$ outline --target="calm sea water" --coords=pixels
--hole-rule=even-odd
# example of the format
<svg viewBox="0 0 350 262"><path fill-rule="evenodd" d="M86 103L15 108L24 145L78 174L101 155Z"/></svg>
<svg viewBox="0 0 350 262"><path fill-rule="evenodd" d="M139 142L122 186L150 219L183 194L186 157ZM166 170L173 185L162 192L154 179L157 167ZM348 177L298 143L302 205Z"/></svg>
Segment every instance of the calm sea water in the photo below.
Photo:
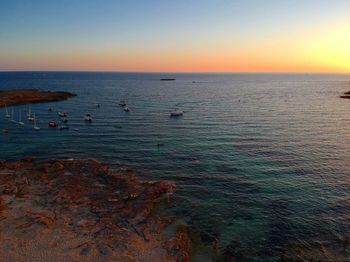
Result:
<svg viewBox="0 0 350 262"><path fill-rule="evenodd" d="M341 93L350 90L350 75L232 74L143 74L121 73L29 73L0 73L0 89L25 88L40 88L46 90L64 90L78 93L77 97L62 102L31 105L32 110L36 113L41 130L37 133L28 122L21 128L5 119L4 109L0 109L0 128L9 128L9 134L0 134L0 159L15 160L30 155L43 159L50 158L95 158L112 164L121 163L129 164L139 171L145 179L164 179L173 181L177 184L175 206L170 210L183 218L183 223L187 223L208 247L216 236L220 242L220 253L227 257L234 257L238 261L274 261L300 247L303 252L316 252L344 255L337 245L350 237L350 101L338 98ZM70 130L61 131L49 129L46 123L50 120L58 120L57 111L68 112ZM215 255L209 252L209 248L202 247L194 259L203 261L215 259ZM169 117L169 110L178 107L185 111L184 116L176 119ZM125 113L117 104L122 98L128 101L131 112ZM84 113L92 113L95 122L89 124L83 123ZM163 82L158 80L165 77L176 77L176 81ZM18 106L13 108L17 117L19 110L25 110L28 106ZM99 103L102 107L96 108L95 103ZM53 112L48 112L49 107L53 108Z"/></svg>

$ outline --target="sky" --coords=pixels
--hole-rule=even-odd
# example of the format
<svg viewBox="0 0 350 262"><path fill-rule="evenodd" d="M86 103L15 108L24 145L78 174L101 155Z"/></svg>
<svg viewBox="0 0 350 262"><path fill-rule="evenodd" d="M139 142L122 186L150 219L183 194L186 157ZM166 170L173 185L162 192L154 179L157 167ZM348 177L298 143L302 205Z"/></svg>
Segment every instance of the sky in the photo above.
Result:
<svg viewBox="0 0 350 262"><path fill-rule="evenodd" d="M305 72L350 73L350 0L175 0L62 0L58 1L36 0L0 0L0 71L32 71L36 70L55 71L95 71L150 72Z"/></svg>

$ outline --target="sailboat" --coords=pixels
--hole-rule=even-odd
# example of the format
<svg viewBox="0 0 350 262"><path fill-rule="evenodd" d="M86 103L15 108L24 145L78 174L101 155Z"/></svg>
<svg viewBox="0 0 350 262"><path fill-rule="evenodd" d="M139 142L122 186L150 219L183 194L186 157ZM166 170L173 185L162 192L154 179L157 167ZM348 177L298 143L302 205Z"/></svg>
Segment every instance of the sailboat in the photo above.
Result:
<svg viewBox="0 0 350 262"><path fill-rule="evenodd" d="M15 123L16 122L13 117L14 115L14 109L12 108L11 116L9 117L11 117L10 120L10 121Z"/></svg>
<svg viewBox="0 0 350 262"><path fill-rule="evenodd" d="M11 116L8 111L8 109L5 103L5 108L6 112L5 116L6 118L10 118Z"/></svg>
<svg viewBox="0 0 350 262"><path fill-rule="evenodd" d="M34 121L35 117L34 115L33 117L33 114L30 107L29 106L27 117L28 115L28 120L30 121Z"/></svg>
<svg viewBox="0 0 350 262"><path fill-rule="evenodd" d="M29 122L30 121L34 121L35 119L35 113L33 116L33 114L30 107L29 106L28 114L27 114Z"/></svg>
<svg viewBox="0 0 350 262"><path fill-rule="evenodd" d="M21 110L19 110L19 119L18 124L23 126L24 124L25 123L21 121Z"/></svg>
<svg viewBox="0 0 350 262"><path fill-rule="evenodd" d="M41 128L36 125L36 120L35 113L34 114L34 130L39 131L40 129Z"/></svg>

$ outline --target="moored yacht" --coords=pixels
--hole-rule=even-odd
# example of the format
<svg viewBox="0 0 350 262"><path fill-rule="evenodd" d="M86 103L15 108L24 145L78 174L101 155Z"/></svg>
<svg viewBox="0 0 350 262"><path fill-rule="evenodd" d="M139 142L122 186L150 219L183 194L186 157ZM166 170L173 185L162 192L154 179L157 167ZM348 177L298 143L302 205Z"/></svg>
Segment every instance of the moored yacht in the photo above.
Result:
<svg viewBox="0 0 350 262"><path fill-rule="evenodd" d="M175 117L182 116L184 112L182 110L175 108L177 109L175 109L170 112L170 116L173 117Z"/></svg>

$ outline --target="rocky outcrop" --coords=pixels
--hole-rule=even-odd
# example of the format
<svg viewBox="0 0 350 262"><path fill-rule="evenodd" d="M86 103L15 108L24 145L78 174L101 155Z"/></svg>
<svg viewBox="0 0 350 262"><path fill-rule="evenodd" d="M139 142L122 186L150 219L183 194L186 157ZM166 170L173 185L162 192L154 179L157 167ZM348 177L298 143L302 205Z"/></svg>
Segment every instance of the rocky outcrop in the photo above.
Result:
<svg viewBox="0 0 350 262"><path fill-rule="evenodd" d="M161 217L155 212L158 205L162 202L167 203L174 186L168 182L143 182L137 179L133 173L129 171L124 173L111 171L107 165L93 160L58 160L37 162L31 158L26 158L16 163L0 162L0 261L53 261L83 261L171 261L185 257L190 253L191 243L184 230L178 231L174 239L179 239L169 246L173 253L166 252L168 240L163 237L162 232L165 227L172 223L172 218Z"/></svg>
<svg viewBox="0 0 350 262"><path fill-rule="evenodd" d="M36 103L49 102L60 101L65 100L71 97L76 96L76 94L61 91L59 92L43 91L35 89L17 89L13 90L0 91L0 107L11 106L32 103Z"/></svg>
<svg viewBox="0 0 350 262"><path fill-rule="evenodd" d="M193 241L190 234L189 229L187 226L182 225L177 227L175 236L167 241L166 246L167 249L169 254L175 256L177 259L177 261L188 261L190 257L193 250Z"/></svg>

